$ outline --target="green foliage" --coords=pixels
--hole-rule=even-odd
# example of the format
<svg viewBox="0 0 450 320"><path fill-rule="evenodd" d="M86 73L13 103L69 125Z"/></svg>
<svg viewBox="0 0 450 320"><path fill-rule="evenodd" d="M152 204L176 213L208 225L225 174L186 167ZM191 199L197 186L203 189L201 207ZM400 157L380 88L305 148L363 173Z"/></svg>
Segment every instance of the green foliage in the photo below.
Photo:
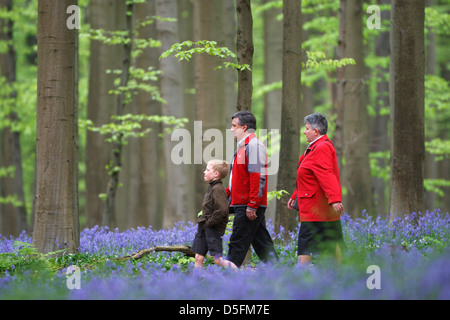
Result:
<svg viewBox="0 0 450 320"><path fill-rule="evenodd" d="M268 201L270 201L275 198L279 200L284 194L288 194L290 193L285 190L275 190L267 193L267 197Z"/></svg>
<svg viewBox="0 0 450 320"><path fill-rule="evenodd" d="M425 104L427 112L431 113L431 115L434 115L438 112L446 111L449 112L450 108L450 91L449 82L443 78L435 75L425 75L425 89L426 91ZM428 113L427 116L431 116Z"/></svg>
<svg viewBox="0 0 450 320"><path fill-rule="evenodd" d="M436 9L432 7L425 7L425 24L426 28L430 28L434 33L441 35L450 35L450 15L446 12L441 11Z"/></svg>
<svg viewBox="0 0 450 320"><path fill-rule="evenodd" d="M39 253L33 244L19 241L15 241L13 244L13 252L0 253L0 275L4 274L6 271L11 272L22 273L26 270L33 270L37 275L35 276L39 277L43 274L53 272L52 257L66 250L61 250L45 254Z"/></svg>
<svg viewBox="0 0 450 320"><path fill-rule="evenodd" d="M440 179L424 179L424 187L426 191L433 192L437 194L437 195L441 197L445 197L445 192L441 189L443 188L450 187L450 180Z"/></svg>
<svg viewBox="0 0 450 320"><path fill-rule="evenodd" d="M302 67L306 68L310 68L315 70L321 66L323 66L326 70L333 71L338 68L348 65L352 65L356 64L355 60L351 58L333 59L327 59L324 52L319 52L307 51L308 60L307 60L306 64L302 63Z"/></svg>
<svg viewBox="0 0 450 320"><path fill-rule="evenodd" d="M371 170L371 176L374 177L381 178L388 186L390 177L390 150L385 151L373 152L369 154L369 158Z"/></svg>
<svg viewBox="0 0 450 320"><path fill-rule="evenodd" d="M124 104L129 104L132 100L132 96L136 95L140 92L145 92L150 93L151 97L155 100L160 102L165 103L164 99L162 99L158 86L150 84L150 80L156 83L160 74L160 70L154 70L154 68L150 67L146 70L142 68L130 67L129 72L129 77L130 77L126 86L120 86L120 75L122 74L122 70L107 70L107 74L114 74L119 76L115 81L116 88L108 91L109 94L116 95L124 95Z"/></svg>
<svg viewBox="0 0 450 320"><path fill-rule="evenodd" d="M167 50L161 54L160 58L166 58L172 55L180 61L184 60L189 61L194 54L206 54L217 57L224 60L221 66L216 67L215 70L224 68L227 69L232 68L240 71L247 70L252 70L248 64L242 64L242 65L232 62L225 60L229 57L236 59L236 54L231 51L226 47L216 47L218 43L214 41L202 40L195 42L188 40L181 43L176 43L172 45L170 49Z"/></svg>
<svg viewBox="0 0 450 320"><path fill-rule="evenodd" d="M185 118L177 118L173 116L147 115L142 114L140 115L126 114L122 116L112 116L111 119L113 122L105 124L99 127L94 126L91 120L80 121L80 127L84 127L93 132L97 132L102 135L106 136L105 141L112 143L119 143L123 145L127 144L127 140L131 138L142 138L147 136L152 130L151 128L143 125L144 122L148 122L161 123L165 125L165 132L170 133L175 129L185 126L183 125L189 121Z"/></svg>
<svg viewBox="0 0 450 320"><path fill-rule="evenodd" d="M430 141L426 141L425 143L426 151L432 154L436 155L436 156L435 160L438 161L450 158L450 140L442 140L439 138L437 138Z"/></svg>

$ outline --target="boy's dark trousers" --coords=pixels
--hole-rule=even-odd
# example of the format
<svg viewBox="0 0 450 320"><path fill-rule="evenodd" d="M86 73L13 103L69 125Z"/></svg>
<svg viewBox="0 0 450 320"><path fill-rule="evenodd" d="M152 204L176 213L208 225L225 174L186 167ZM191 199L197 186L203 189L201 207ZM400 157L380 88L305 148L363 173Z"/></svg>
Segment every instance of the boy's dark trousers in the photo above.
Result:
<svg viewBox="0 0 450 320"><path fill-rule="evenodd" d="M254 220L249 220L246 215L246 206L234 207L235 215L233 225L232 234L229 241L229 250L227 258L239 267L241 266L250 247L252 245L256 253L261 260L265 262L275 258L277 258L273 242L266 227L265 214L265 207L259 207L256 213L258 217Z"/></svg>

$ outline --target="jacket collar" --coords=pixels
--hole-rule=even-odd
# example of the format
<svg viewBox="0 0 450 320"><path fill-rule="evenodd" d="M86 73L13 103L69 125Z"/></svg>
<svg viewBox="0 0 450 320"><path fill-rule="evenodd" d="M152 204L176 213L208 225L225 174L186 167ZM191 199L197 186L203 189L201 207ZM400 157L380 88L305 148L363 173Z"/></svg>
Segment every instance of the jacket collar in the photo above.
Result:
<svg viewBox="0 0 450 320"><path fill-rule="evenodd" d="M239 141L237 145L238 147L242 147L248 144L252 138L253 139L255 137L255 133L251 133L249 134L244 138L240 141Z"/></svg>
<svg viewBox="0 0 450 320"><path fill-rule="evenodd" d="M323 135L314 141L309 145L305 151L305 153L309 153L308 152L313 150L316 146L325 141L330 141L326 134L324 135Z"/></svg>
<svg viewBox="0 0 450 320"><path fill-rule="evenodd" d="M221 183L222 183L222 180L218 179L219 180L214 180L209 182L209 184L211 187L216 184Z"/></svg>

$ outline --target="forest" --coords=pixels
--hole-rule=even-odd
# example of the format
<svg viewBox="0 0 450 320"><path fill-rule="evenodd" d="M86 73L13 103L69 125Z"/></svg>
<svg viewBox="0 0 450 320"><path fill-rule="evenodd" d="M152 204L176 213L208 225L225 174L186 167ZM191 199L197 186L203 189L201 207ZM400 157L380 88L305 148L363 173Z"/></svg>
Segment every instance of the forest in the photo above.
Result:
<svg viewBox="0 0 450 320"><path fill-rule="evenodd" d="M142 226L158 228L172 227L179 221L196 221L206 187L201 175L208 157L231 159L234 147L227 137L232 114L238 110L250 110L257 116L259 135L265 139L275 167L268 180L271 199L267 215L278 227L293 230L297 224L295 214L287 212L286 203L295 186L295 170L298 158L306 144L303 135L303 117L313 112L321 112L327 116L339 160L345 209L350 216L357 218L363 213L384 218L440 208L444 212L450 207L449 144L450 125L448 40L450 3L446 0L412 1L366 1L338 0L299 1L263 0L244 1L200 0L111 1L100 0L58 1L0 0L0 234L18 236L24 230L37 238L44 236L49 247L42 252L54 251L57 238L73 249L72 238L84 228L103 226L125 230ZM187 148L180 149L181 131L193 138Z"/></svg>
<svg viewBox="0 0 450 320"><path fill-rule="evenodd" d="M448 281L450 208L450 65L449 60L450 0L25 0L0 0L0 299L434 299L449 299ZM207 185L203 179L206 162L214 157L231 161L237 143L230 137L231 115L240 110L250 110L257 118L257 136L267 145L269 160L267 227L275 244L278 262L262 266L253 250L246 266L237 272L218 268L208 256L204 275L193 272L193 257L181 252L155 252L168 246L191 246ZM344 208L341 220L348 251L339 269L330 261L311 269L295 266L299 215L287 209L287 201L295 189L297 161L307 145L303 132L305 116L315 112L326 115L338 158ZM231 230L229 223L223 239L225 254Z"/></svg>

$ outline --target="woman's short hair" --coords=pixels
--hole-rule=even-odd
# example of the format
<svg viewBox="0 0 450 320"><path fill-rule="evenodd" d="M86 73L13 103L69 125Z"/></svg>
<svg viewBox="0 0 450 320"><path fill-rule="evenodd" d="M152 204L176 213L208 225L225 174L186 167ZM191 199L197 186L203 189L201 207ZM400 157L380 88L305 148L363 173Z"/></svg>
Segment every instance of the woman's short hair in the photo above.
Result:
<svg viewBox="0 0 450 320"><path fill-rule="evenodd" d="M304 120L304 124L309 123L312 129L317 129L321 135L325 135L327 133L328 125L327 120L325 116L321 114L316 112L305 117Z"/></svg>

